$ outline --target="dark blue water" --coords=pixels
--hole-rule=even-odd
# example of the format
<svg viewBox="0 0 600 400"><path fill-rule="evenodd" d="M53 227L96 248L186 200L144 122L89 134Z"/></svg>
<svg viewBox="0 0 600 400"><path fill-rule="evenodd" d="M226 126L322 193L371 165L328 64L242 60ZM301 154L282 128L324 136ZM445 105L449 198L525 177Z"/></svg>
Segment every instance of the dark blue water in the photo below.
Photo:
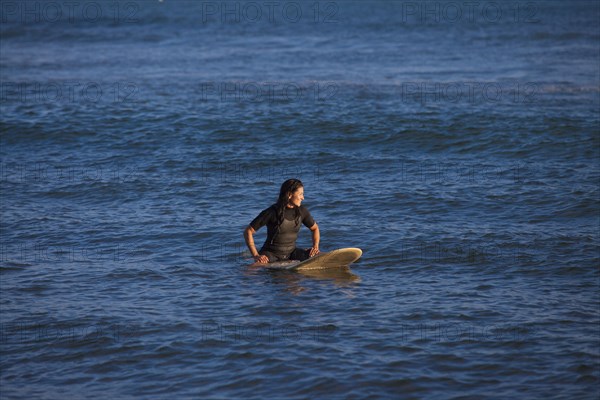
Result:
<svg viewBox="0 0 600 400"><path fill-rule="evenodd" d="M454 2L280 2L278 6L243 2L198 2L169 0L121 2L2 2L0 49L0 187L1 191L0 348L0 399L126 398L598 398L600 378L599 226L600 222L600 7L593 1L549 2ZM248 269L250 258L242 237L243 228L276 198L280 183L293 176L305 183L305 204L321 226L321 251L345 247L362 247L363 258L347 269L302 274ZM299 236L299 246L311 245L307 229Z"/></svg>

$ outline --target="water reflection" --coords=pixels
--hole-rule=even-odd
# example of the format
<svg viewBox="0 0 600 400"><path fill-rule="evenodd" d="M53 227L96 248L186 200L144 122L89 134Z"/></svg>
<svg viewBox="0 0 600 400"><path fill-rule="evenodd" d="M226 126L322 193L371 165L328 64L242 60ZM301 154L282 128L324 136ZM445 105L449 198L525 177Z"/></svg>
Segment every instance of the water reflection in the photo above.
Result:
<svg viewBox="0 0 600 400"><path fill-rule="evenodd" d="M298 274L315 279L332 280L335 285L344 287L354 283L360 283L360 277L352 272L348 266L345 267L337 268L332 268L316 270L307 270L297 271Z"/></svg>
<svg viewBox="0 0 600 400"><path fill-rule="evenodd" d="M286 270L269 269L262 267L248 267L248 272L257 274L262 273L267 274L271 278L273 283L282 284L287 285L286 290L294 294L298 294L306 290L306 288L303 283L313 279L326 281L330 281L336 286L340 288L350 287L362 281L360 277L351 271L349 267L345 266L346 267L309 270L294 271Z"/></svg>

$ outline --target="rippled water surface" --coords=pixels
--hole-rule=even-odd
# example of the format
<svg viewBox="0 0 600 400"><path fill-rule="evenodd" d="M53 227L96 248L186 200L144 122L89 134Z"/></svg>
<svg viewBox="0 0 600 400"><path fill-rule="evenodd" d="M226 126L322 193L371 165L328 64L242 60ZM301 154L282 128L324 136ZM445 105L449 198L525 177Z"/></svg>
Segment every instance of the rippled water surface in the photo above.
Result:
<svg viewBox="0 0 600 400"><path fill-rule="evenodd" d="M600 154L599 123L600 10L597 2L480 3L472 15L461 2L284 2L270 13L263 3L164 1L82 3L71 11L41 2L3 2L0 49L0 187L1 191L0 346L0 399L131 398L533 398L598 399L600 378L599 214ZM360 246L364 256L349 268L301 273L253 269L241 234L247 223L275 200L281 182L295 176L305 183L305 204L320 225L322 251ZM300 233L299 246L310 246L310 231Z"/></svg>

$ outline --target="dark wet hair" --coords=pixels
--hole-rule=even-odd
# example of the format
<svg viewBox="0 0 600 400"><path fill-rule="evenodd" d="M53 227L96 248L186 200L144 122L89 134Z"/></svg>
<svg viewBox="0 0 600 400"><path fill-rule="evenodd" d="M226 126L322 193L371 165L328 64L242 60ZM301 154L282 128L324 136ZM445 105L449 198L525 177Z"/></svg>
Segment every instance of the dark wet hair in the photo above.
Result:
<svg viewBox="0 0 600 400"><path fill-rule="evenodd" d="M277 203L283 203L284 206L287 205L289 198L294 192L303 187L303 185L301 181L297 179L287 179L281 186L279 195Z"/></svg>
<svg viewBox="0 0 600 400"><path fill-rule="evenodd" d="M303 185L301 181L297 179L287 179L281 186L279 196L275 206L277 213L277 224L278 228L283 222L285 209L289 201L290 196L293 195L294 192L303 187ZM296 206L295 211L295 218L296 225L299 225L300 213L299 209Z"/></svg>

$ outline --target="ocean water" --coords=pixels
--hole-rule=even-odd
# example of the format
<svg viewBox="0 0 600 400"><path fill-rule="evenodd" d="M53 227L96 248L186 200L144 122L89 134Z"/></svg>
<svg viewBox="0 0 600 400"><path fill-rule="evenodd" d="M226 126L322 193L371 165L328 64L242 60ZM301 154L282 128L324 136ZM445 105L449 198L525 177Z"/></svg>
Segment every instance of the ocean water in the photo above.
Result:
<svg viewBox="0 0 600 400"><path fill-rule="evenodd" d="M148 1L107 2L2 1L0 19L0 399L174 398L315 399L353 398L598 399L600 385L600 194L600 6L596 1L465 2L433 1L234 2ZM293 176L305 183L305 203L321 227L321 251L360 246L364 256L349 268L301 274L247 268L252 261L241 236L246 224L276 199L281 182ZM310 246L309 230L301 231L298 246ZM259 245L267 234L263 229L254 238Z"/></svg>

